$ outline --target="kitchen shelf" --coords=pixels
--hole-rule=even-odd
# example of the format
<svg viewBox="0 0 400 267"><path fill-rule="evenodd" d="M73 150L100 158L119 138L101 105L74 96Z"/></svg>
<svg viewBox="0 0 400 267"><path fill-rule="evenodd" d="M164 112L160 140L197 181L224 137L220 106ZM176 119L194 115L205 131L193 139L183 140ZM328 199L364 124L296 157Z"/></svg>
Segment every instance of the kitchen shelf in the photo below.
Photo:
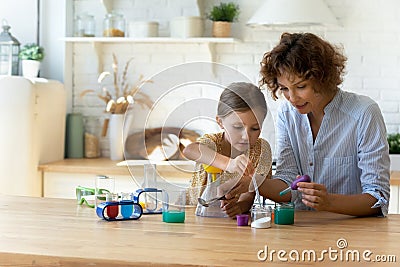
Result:
<svg viewBox="0 0 400 267"><path fill-rule="evenodd" d="M118 43L123 44L145 43L152 44L183 44L181 43L190 44L204 44L208 46L211 61L215 63L215 45L219 44L228 43L233 43L240 42L240 40L235 38L224 38L206 37L184 38L160 37L137 38L119 37L65 37L61 39L68 44L88 43L92 45L97 55L98 69L99 74L103 71L102 46L107 43L114 44Z"/></svg>
<svg viewBox="0 0 400 267"><path fill-rule="evenodd" d="M61 40L66 42L79 43L232 43L239 42L239 39L233 38L221 38L207 37L185 38L159 37L138 38L118 37L66 37Z"/></svg>

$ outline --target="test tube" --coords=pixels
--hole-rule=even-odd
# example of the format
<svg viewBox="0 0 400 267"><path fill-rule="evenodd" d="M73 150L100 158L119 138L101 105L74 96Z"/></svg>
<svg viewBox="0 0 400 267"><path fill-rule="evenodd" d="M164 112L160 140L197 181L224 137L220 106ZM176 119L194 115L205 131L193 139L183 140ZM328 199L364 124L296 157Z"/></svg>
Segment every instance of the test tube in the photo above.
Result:
<svg viewBox="0 0 400 267"><path fill-rule="evenodd" d="M119 210L119 205L110 205L109 207L108 205L106 209L107 215L110 219L114 219L118 216ZM108 204L114 204L118 202L118 194L112 193L107 193L106 198L107 205Z"/></svg>
<svg viewBox="0 0 400 267"><path fill-rule="evenodd" d="M132 194L130 193L122 193L121 195L121 199L120 203L124 205L120 205L121 207L121 214L125 219L130 217L132 215L133 211L133 205Z"/></svg>

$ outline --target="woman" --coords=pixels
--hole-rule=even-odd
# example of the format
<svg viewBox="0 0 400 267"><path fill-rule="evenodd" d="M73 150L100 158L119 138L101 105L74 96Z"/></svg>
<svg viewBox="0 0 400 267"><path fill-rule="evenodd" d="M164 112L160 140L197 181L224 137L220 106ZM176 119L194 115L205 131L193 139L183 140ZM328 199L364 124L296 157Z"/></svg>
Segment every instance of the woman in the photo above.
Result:
<svg viewBox="0 0 400 267"><path fill-rule="evenodd" d="M293 201L297 209L315 209L357 216L380 215L387 215L390 188L389 181L389 159L385 125L379 106L368 97L344 91L338 88L343 79L346 58L337 48L312 33L283 33L278 45L264 55L261 64L261 86L267 85L275 101L281 93L287 101L283 101L278 110L277 119L277 169L273 179L265 180L259 188L260 194L275 201ZM304 174L310 175L312 181L308 183L298 183L298 190L279 197L279 192L288 187L297 176ZM228 198L245 188L249 183L248 179L242 179L240 184L226 196Z"/></svg>

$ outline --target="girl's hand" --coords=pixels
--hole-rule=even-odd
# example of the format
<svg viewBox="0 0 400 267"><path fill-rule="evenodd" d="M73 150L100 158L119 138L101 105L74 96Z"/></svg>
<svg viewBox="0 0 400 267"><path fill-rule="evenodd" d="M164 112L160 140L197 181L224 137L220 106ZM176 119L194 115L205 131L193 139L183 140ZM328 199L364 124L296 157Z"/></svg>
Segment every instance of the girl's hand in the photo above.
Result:
<svg viewBox="0 0 400 267"><path fill-rule="evenodd" d="M226 212L227 215L231 218L235 218L237 214L242 214L248 211L249 210L248 206L249 206L247 202L245 201L237 201L237 198L235 202L224 204L226 205L221 204L221 209Z"/></svg>
<svg viewBox="0 0 400 267"><path fill-rule="evenodd" d="M249 191L249 186L252 181L252 177L248 175L244 175L246 176L243 176L239 179L232 179L221 184L217 189L218 194L216 195L220 196L225 195L228 200L232 199L241 194Z"/></svg>
<svg viewBox="0 0 400 267"><path fill-rule="evenodd" d="M329 209L331 205L330 196L327 191L326 187L322 184L303 182L299 182L298 185L298 191L302 192L302 202L307 206L315 209L319 211L327 210Z"/></svg>
<svg viewBox="0 0 400 267"><path fill-rule="evenodd" d="M231 199L221 201L221 209L226 212L227 215L232 218L235 218L236 215L245 213L249 211L252 206L254 199L255 194L250 192L248 192L243 194L238 197L231 198Z"/></svg>
<svg viewBox="0 0 400 267"><path fill-rule="evenodd" d="M254 168L249 158L246 156L242 154L233 159L229 160L228 166L226 167L226 171L230 172L231 173L238 172L240 176L251 175L254 173Z"/></svg>
<svg viewBox="0 0 400 267"><path fill-rule="evenodd" d="M221 204L220 206L222 210L226 212L228 216L232 218L233 217L237 214L240 214L240 209L237 205L239 198L239 196L234 196L234 197L229 199L223 200L222 199Z"/></svg>

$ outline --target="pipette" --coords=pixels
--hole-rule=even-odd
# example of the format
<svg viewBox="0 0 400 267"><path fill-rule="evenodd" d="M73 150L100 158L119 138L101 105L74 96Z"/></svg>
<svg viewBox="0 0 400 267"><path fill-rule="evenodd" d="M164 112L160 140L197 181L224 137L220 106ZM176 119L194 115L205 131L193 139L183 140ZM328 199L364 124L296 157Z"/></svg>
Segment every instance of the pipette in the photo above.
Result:
<svg viewBox="0 0 400 267"><path fill-rule="evenodd" d="M293 181L289 187L283 190L278 194L281 196L282 196L289 192L291 190L297 190L298 188L297 182L311 182L311 178L307 175L303 175L297 178L297 179Z"/></svg>
<svg viewBox="0 0 400 267"><path fill-rule="evenodd" d="M256 194L256 198L257 200L259 205L261 205L261 203L262 205L261 200L257 184L255 176L256 176L256 173L254 173L252 177L252 180L253 184Z"/></svg>

